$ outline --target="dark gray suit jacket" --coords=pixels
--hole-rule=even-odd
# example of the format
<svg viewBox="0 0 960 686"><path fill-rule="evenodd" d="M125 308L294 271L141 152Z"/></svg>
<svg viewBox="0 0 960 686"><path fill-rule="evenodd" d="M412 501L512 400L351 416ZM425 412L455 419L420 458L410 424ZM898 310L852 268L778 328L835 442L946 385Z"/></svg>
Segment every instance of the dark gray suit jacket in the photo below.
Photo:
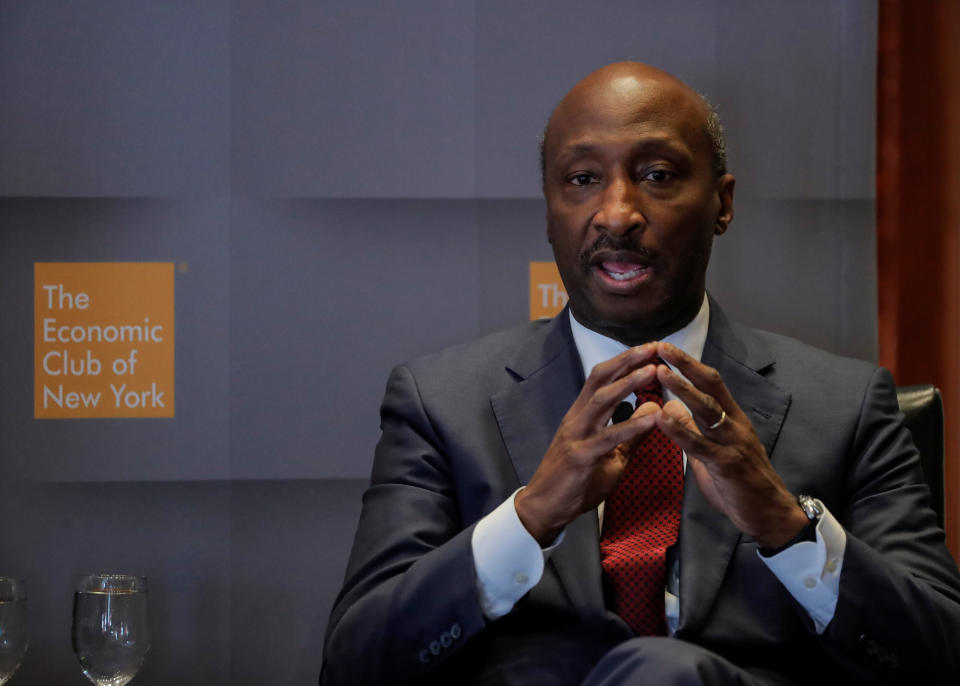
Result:
<svg viewBox="0 0 960 686"><path fill-rule="evenodd" d="M534 322L397 367L390 377L382 409L382 434L343 588L333 609L326 639L323 684L432 683L578 684L602 654L632 635L623 622L605 607L596 512L587 513L571 524L538 584L505 618L487 623L479 607L470 541L473 525L531 477L584 380L566 313L549 322ZM775 670L797 679L843 675L843 682L956 683L960 668L960 578L935 521L915 450L899 417L893 382L888 373L861 362L837 357L780 336L748 329L729 320L714 302L703 361L716 369L752 422L776 469L792 492L818 496L848 531L837 611L825 634L817 636L808 617L756 555L756 546L704 500L693 478L686 481L680 539L680 619L676 636L708 647L745 666Z"/></svg>

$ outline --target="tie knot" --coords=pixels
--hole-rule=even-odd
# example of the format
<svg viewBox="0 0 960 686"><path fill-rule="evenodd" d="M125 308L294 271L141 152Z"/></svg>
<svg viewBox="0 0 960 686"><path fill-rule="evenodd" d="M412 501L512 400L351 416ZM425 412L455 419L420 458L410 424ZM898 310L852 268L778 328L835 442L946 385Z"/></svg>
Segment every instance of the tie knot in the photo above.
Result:
<svg viewBox="0 0 960 686"><path fill-rule="evenodd" d="M663 405L663 394L662 385L655 377L651 382L636 392L636 396L637 400L636 405L638 407L644 403L649 402L654 402L659 405Z"/></svg>

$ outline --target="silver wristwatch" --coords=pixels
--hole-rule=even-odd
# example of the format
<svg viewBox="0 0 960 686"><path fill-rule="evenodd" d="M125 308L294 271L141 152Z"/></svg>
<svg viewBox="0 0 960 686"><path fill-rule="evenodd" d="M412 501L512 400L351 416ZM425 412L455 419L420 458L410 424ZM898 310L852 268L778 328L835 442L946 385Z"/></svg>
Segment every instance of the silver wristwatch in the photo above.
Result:
<svg viewBox="0 0 960 686"><path fill-rule="evenodd" d="M824 509L821 503L811 496L803 494L797 495L797 501L807 517L812 522L818 522L823 515Z"/></svg>

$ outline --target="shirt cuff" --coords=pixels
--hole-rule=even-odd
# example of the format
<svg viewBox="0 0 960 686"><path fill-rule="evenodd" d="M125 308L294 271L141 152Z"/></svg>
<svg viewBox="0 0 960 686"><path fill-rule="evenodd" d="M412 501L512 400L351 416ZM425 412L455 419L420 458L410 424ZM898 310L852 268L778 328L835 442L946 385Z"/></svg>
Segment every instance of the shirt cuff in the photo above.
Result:
<svg viewBox="0 0 960 686"><path fill-rule="evenodd" d="M553 551L564 539L564 531L559 535L550 547L543 549L524 527L515 511L514 500L518 489L503 503L477 523L472 534L471 543L477 579L479 601L485 618L492 620L502 617L511 611L516 603L541 579L545 562Z"/></svg>
<svg viewBox="0 0 960 686"><path fill-rule="evenodd" d="M824 510L816 529L816 541L802 541L771 557L758 556L808 614L814 623L817 634L822 634L834 616L839 593L839 583L846 543L846 535L841 525L821 503L817 501Z"/></svg>

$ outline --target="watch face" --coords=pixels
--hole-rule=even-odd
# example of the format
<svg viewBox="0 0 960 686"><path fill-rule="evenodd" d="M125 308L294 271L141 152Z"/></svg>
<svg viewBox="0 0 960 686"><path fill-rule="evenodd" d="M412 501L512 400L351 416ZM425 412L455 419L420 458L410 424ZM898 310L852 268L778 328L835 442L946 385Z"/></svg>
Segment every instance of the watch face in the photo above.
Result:
<svg viewBox="0 0 960 686"><path fill-rule="evenodd" d="M816 499L808 495L799 495L797 499L799 504L804 511L809 520L818 520L823 515L823 507Z"/></svg>

